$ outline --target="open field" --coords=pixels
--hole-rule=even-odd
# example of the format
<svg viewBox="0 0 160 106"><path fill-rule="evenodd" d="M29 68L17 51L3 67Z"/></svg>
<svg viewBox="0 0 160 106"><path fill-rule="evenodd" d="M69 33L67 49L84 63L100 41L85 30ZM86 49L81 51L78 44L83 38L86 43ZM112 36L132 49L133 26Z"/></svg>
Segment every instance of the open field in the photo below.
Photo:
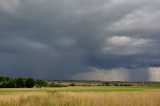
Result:
<svg viewBox="0 0 160 106"><path fill-rule="evenodd" d="M29 88L13 89L0 89L0 106L160 106L160 88L156 87L114 87L108 86L110 87L75 87L55 88L33 88L27 89Z"/></svg>
<svg viewBox="0 0 160 106"><path fill-rule="evenodd" d="M84 86L86 87L80 86L75 86L73 87L65 87L49 88L1 88L0 90L0 94L2 93L6 93L21 92L113 92L128 91L149 91L160 90L160 87L156 87L140 86L88 86L90 87Z"/></svg>

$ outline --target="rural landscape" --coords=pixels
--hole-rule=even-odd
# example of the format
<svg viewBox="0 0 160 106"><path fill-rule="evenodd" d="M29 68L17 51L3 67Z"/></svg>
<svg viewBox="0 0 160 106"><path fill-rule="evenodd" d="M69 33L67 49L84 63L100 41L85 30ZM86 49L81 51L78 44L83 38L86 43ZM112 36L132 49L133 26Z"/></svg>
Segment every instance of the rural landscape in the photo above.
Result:
<svg viewBox="0 0 160 106"><path fill-rule="evenodd" d="M160 106L160 83L156 82L130 82L114 81L110 82L100 81L53 81L35 80L32 78L15 78L15 79L4 76L0 76L0 106Z"/></svg>
<svg viewBox="0 0 160 106"><path fill-rule="evenodd" d="M160 106L160 0L0 0L0 106Z"/></svg>

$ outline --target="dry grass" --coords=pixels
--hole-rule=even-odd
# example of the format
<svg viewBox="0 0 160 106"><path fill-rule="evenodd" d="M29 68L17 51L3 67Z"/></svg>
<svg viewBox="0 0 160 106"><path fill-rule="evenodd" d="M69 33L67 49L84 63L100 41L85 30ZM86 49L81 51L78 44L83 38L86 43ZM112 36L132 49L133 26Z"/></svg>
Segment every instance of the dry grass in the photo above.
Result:
<svg viewBox="0 0 160 106"><path fill-rule="evenodd" d="M0 106L160 106L160 93L159 91L156 91L152 92L103 92L89 92L91 93L83 92L48 92L26 93L19 93L1 94L0 97Z"/></svg>

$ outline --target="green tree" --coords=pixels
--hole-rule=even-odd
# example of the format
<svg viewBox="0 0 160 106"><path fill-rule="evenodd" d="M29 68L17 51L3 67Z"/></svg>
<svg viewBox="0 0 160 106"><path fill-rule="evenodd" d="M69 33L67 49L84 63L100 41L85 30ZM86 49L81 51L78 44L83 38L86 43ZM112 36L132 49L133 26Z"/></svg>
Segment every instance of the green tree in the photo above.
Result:
<svg viewBox="0 0 160 106"><path fill-rule="evenodd" d="M49 84L48 83L47 81L40 80L36 80L35 82L35 86L38 87L45 87Z"/></svg>
<svg viewBox="0 0 160 106"><path fill-rule="evenodd" d="M7 88L15 88L16 86L16 81L14 79L10 79L7 83Z"/></svg>
<svg viewBox="0 0 160 106"><path fill-rule="evenodd" d="M7 88L7 81L2 81L4 82L0 82L0 88Z"/></svg>
<svg viewBox="0 0 160 106"><path fill-rule="evenodd" d="M25 87L30 88L34 87L34 79L32 78L27 78L26 80Z"/></svg>
<svg viewBox="0 0 160 106"><path fill-rule="evenodd" d="M18 88L26 87L25 86L25 79L23 78L18 78L16 79L15 80L17 89Z"/></svg>
<svg viewBox="0 0 160 106"><path fill-rule="evenodd" d="M0 82L5 81L7 81L11 78L4 76L0 76Z"/></svg>

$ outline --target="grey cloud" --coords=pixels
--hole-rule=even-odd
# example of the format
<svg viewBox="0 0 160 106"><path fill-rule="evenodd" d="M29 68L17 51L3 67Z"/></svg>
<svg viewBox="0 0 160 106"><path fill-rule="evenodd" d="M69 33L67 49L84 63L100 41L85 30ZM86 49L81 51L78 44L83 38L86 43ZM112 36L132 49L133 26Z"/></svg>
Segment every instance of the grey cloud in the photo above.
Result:
<svg viewBox="0 0 160 106"><path fill-rule="evenodd" d="M133 70L129 72L133 74L140 80L144 80L148 78L148 72L144 71L136 71L132 68L137 68L136 70L149 67L154 63L159 68L159 59L158 61L160 51L158 50L159 44L159 30L160 25L158 21L159 17L159 1L143 0L130 1L126 0L60 0L0 0L0 58L0 74L3 74L15 77L16 76L30 76L38 78L51 79L72 79L73 76L79 73L84 73L92 67L100 69L108 70L119 68ZM111 74L107 70L106 74ZM134 79L129 74L130 79ZM143 79L140 75L145 76Z"/></svg>

